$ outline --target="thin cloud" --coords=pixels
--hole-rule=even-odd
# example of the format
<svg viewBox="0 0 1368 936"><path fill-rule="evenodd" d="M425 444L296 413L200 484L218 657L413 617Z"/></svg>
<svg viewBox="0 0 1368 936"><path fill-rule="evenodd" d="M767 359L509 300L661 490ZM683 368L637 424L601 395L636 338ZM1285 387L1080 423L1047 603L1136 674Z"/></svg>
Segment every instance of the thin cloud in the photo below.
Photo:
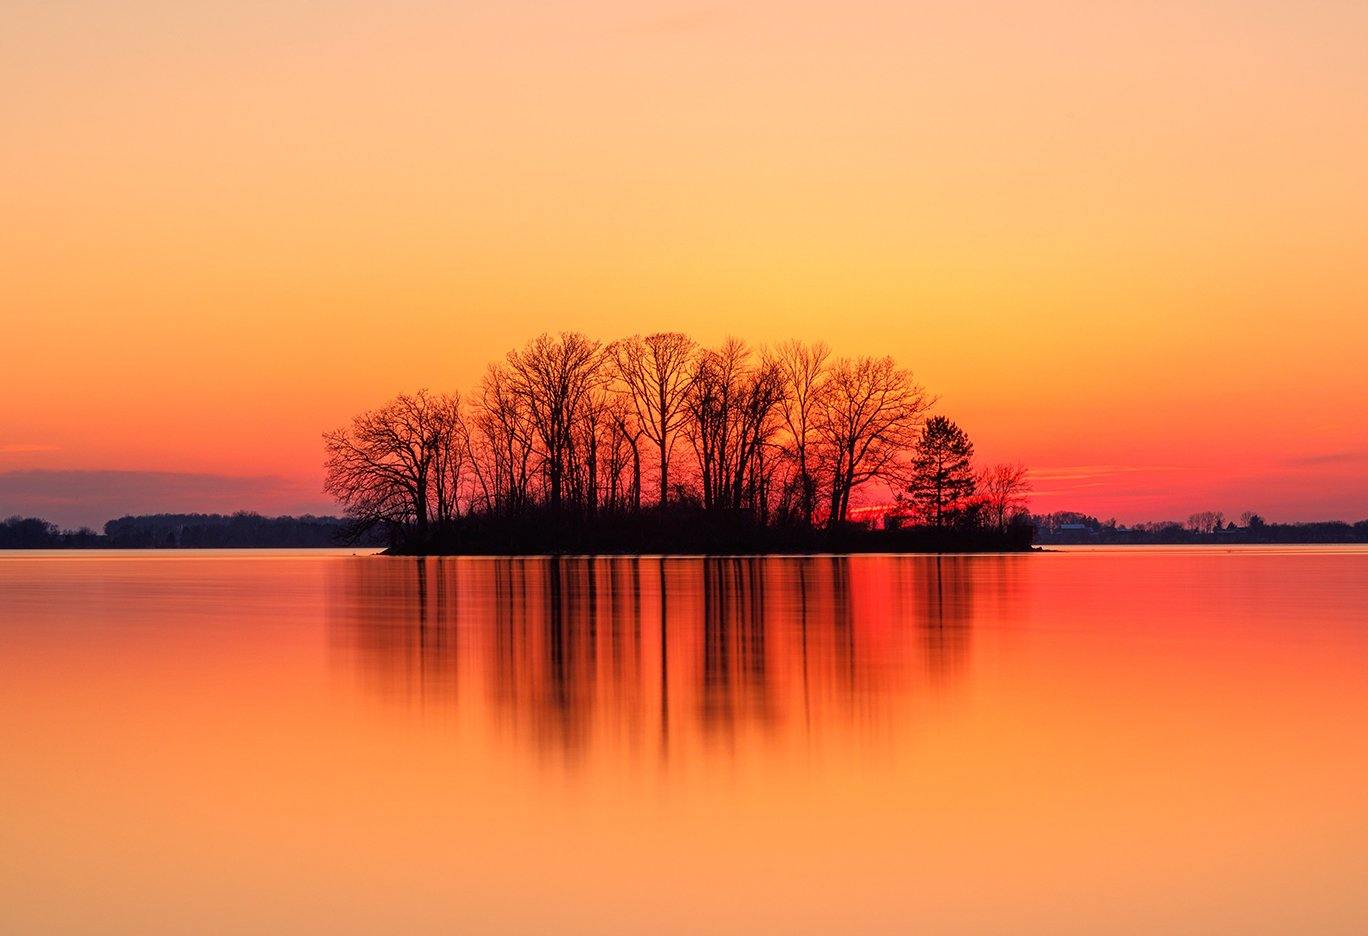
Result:
<svg viewBox="0 0 1368 936"><path fill-rule="evenodd" d="M1033 489L1030 493L1031 498L1066 496L1071 496L1088 489L1108 487L1104 482L1096 481L1071 486L1067 488Z"/></svg>
<svg viewBox="0 0 1368 936"><path fill-rule="evenodd" d="M1049 481L1062 481L1083 480L1127 474L1176 471L1181 469L1177 466L1138 466L1116 465L1086 465L1082 466L1066 466L1031 469L1031 477L1036 480Z"/></svg>
<svg viewBox="0 0 1368 936"><path fill-rule="evenodd" d="M1356 450L1346 450L1311 454L1285 459L1283 465L1294 468L1315 467L1355 464L1368 458L1368 452Z"/></svg>
<svg viewBox="0 0 1368 936"><path fill-rule="evenodd" d="M101 526L105 521L129 514L169 512L227 512L253 510L268 513L333 513L336 508L321 495L317 480L266 475L250 476L154 471L90 470L20 470L0 472L0 516L20 515L39 516L63 526Z"/></svg>

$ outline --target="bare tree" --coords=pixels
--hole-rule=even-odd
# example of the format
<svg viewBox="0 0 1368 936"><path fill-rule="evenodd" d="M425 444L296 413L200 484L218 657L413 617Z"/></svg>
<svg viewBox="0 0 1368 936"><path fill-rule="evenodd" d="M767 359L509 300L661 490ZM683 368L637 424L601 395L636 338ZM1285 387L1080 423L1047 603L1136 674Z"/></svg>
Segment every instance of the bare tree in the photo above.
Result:
<svg viewBox="0 0 1368 936"><path fill-rule="evenodd" d="M983 498L990 522L999 530L1005 529L1012 515L1025 509L1031 487L1025 465L1010 463L1001 463L983 468L977 475L977 491Z"/></svg>
<svg viewBox="0 0 1368 936"><path fill-rule="evenodd" d="M728 339L719 349L705 351L697 356L687 406L688 416L685 431L697 455L702 498L705 509L736 510L744 506L758 507L759 478L756 470L763 448L778 427L773 415L784 388L778 367L768 359L753 367L751 350L740 340Z"/></svg>
<svg viewBox="0 0 1368 936"><path fill-rule="evenodd" d="M1196 533L1205 535L1220 531L1224 525L1224 516L1222 512L1208 511L1202 511L1189 516L1187 523L1188 529Z"/></svg>
<svg viewBox="0 0 1368 936"><path fill-rule="evenodd" d="M468 428L464 416L463 402L459 394L454 392L442 398L442 405L436 407L432 417L435 442L432 467L433 505L434 519L439 526L447 526L460 516L463 501L469 502L464 496L471 476L472 462Z"/></svg>
<svg viewBox="0 0 1368 936"><path fill-rule="evenodd" d="M899 368L891 357L843 359L833 362L821 397L818 430L826 456L825 474L829 479L829 522L834 524L847 519L851 494L857 487L875 479L892 480L898 476L898 460L913 442L918 424L930 403L922 388L914 382L909 371Z"/></svg>
<svg viewBox="0 0 1368 936"><path fill-rule="evenodd" d="M629 503L634 511L641 511L642 473L641 440L644 434L633 407L628 400L618 397L614 402L611 411L611 420L614 430L614 452L621 451L630 465L630 482L624 497L624 503Z"/></svg>
<svg viewBox="0 0 1368 936"><path fill-rule="evenodd" d="M595 425L598 439L596 460L599 474L598 488L602 506L617 511L632 504L634 463L639 469L639 455L634 444L641 434L635 427L630 403L619 394L604 391L596 396L592 421Z"/></svg>
<svg viewBox="0 0 1368 936"><path fill-rule="evenodd" d="M696 344L682 333L668 332L628 338L615 342L610 349L617 373L633 405L638 424L646 438L655 444L659 458L659 501L663 506L668 500L670 458L677 434L684 421Z"/></svg>
<svg viewBox="0 0 1368 936"><path fill-rule="evenodd" d="M590 513L597 512L601 506L617 507L622 488L622 475L627 461L624 440L617 431L618 415L627 402L609 389L604 357L599 355L593 384L578 411L572 430L574 441L571 453L571 493L576 503L584 505Z"/></svg>
<svg viewBox="0 0 1368 936"><path fill-rule="evenodd" d="M956 426L945 438L919 430L931 401L909 372L887 357L832 358L825 344L790 341L760 355L736 338L705 350L680 333L664 332L602 344L579 333L542 334L489 367L463 410L461 398L419 391L360 415L347 428L326 434L326 490L340 500L358 527L385 524L398 547L422 549L456 543L467 535L531 544L608 542L613 536L642 536L641 543L657 541L659 524L645 523L635 532L625 516L643 509L643 462L659 462L659 505L696 489L704 510L786 527L798 543L809 539L789 524L837 526L848 518L853 494L863 485L879 481L897 490L939 440L950 463L936 463L932 518L939 525L953 507L958 517L975 479L968 466L972 448L955 449ZM973 502L1002 528L1029 489L1021 466L998 464L977 476L985 497ZM606 511L616 515L590 528L583 521ZM695 458L678 461L681 437ZM1216 529L1221 517L1201 524ZM671 514L688 515L683 503Z"/></svg>
<svg viewBox="0 0 1368 936"><path fill-rule="evenodd" d="M339 500L360 531L381 523L395 530L412 530L420 542L426 542L433 524L449 523L459 512L458 497L467 463L459 396L433 395L422 389L414 395L402 394L383 406L356 416L349 427L325 433L325 491Z"/></svg>
<svg viewBox="0 0 1368 936"><path fill-rule="evenodd" d="M504 364L492 364L488 368L482 382L475 408L474 428L478 437L473 464L488 509L496 513L514 512L529 504L534 431L524 403L515 390L512 375Z"/></svg>
<svg viewBox="0 0 1368 936"><path fill-rule="evenodd" d="M778 406L787 436L786 453L794 465L800 515L805 524L811 525L814 519L819 479L817 475L813 449L817 442L817 430L824 400L826 367L830 352L824 343L807 344L794 340L781 345L769 356L785 385Z"/></svg>
<svg viewBox="0 0 1368 936"><path fill-rule="evenodd" d="M576 457L575 431L589 404L591 395L604 378L600 364L601 344L578 333L563 333L555 338L545 334L534 339L523 349L510 352L507 357L509 387L525 408L538 445L546 478L549 503L554 507L561 507Z"/></svg>

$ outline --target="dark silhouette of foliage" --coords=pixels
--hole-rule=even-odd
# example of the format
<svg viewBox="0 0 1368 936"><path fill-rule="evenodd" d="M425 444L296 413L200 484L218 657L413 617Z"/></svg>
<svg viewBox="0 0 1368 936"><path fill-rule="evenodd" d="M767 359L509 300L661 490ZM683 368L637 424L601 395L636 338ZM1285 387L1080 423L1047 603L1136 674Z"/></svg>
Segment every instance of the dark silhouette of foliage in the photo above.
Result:
<svg viewBox="0 0 1368 936"><path fill-rule="evenodd" d="M791 468L782 484L780 510L783 515L794 515L805 525L812 525L816 516L818 492L823 480L819 473L821 466L819 430L821 425L821 407L825 401L827 368L830 351L824 343L808 344L797 341L789 341L779 346L770 359L777 371L784 390L779 400L778 409L786 435L781 463L787 462Z"/></svg>
<svg viewBox="0 0 1368 936"><path fill-rule="evenodd" d="M357 415L349 427L325 434L325 491L338 499L354 523L352 532L357 536L377 527L384 527L393 538L410 535L418 542L426 542L431 528L449 523L457 514L469 449L459 396L433 395L422 389L414 395L402 394L380 408Z"/></svg>
<svg viewBox="0 0 1368 936"><path fill-rule="evenodd" d="M1035 542L1044 545L1110 544L1115 545L1171 545L1194 544L1236 545L1277 544L1368 543L1368 520L1351 523L1343 521L1288 523L1269 523L1258 514L1245 512L1241 525L1227 524L1218 526L1213 518L1221 515L1213 511L1194 515L1186 525L1177 521L1154 521L1125 525L1114 520L1100 521L1096 517L1074 512L1061 512L1032 516L1029 521L1035 530Z"/></svg>
<svg viewBox="0 0 1368 936"><path fill-rule="evenodd" d="M986 467L979 471L976 477L976 486L986 521L998 529L1003 529L1011 522L1024 515L1031 486L1028 477L1028 471L1025 465L1005 463Z"/></svg>
<svg viewBox="0 0 1368 936"><path fill-rule="evenodd" d="M830 481L829 522L834 525L848 520L852 494L859 487L873 480L891 481L899 475L901 464L916 436L917 428L930 403L921 387L913 381L910 372L898 367L892 358L864 358L836 360L823 384L824 390L818 432L824 443Z"/></svg>
<svg viewBox="0 0 1368 936"><path fill-rule="evenodd" d="M6 518L0 525L0 548L49 548L61 546L61 531L53 524L38 518L16 516Z"/></svg>
<svg viewBox="0 0 1368 936"><path fill-rule="evenodd" d="M675 442L684 422L688 397L692 386L693 370L692 363L697 350L695 342L683 334L671 332L648 335L644 338L636 336L613 343L610 347L611 359L615 366L615 373L632 405L640 431L658 448L659 503L666 503L670 489L669 468Z"/></svg>
<svg viewBox="0 0 1368 936"><path fill-rule="evenodd" d="M884 497L904 478L931 400L908 371L888 357L831 358L826 346L792 342L757 352L735 338L709 349L678 333L664 332L601 344L578 333L542 334L490 367L468 404L454 395L406 394L355 418L349 427L325 434L325 490L341 502L357 533L382 529L394 551L617 551L755 548L829 548L832 540L870 533L876 518L852 523L852 504L863 489ZM942 478L944 499L931 525L945 528L946 508L955 506L957 524L967 528L973 512L957 461ZM1021 539L1008 522L1022 492L1014 486L1000 495L992 543ZM918 534L900 528L893 540L907 543ZM644 493L651 476L657 484L649 501Z"/></svg>
<svg viewBox="0 0 1368 936"><path fill-rule="evenodd" d="M927 420L913 450L907 493L912 504L929 525L940 528L959 522L975 489L975 476L972 464L973 446L966 433L954 422L943 416L934 416Z"/></svg>

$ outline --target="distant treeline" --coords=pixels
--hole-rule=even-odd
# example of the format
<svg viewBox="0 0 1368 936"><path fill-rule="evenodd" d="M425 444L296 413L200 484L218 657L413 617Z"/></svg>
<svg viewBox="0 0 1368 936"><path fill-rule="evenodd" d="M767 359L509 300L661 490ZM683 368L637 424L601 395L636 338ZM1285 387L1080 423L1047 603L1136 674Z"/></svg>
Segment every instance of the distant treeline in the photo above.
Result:
<svg viewBox="0 0 1368 936"><path fill-rule="evenodd" d="M346 545L384 545L375 535L349 539L343 535L351 531L346 521L334 517L298 516L265 517L256 513L241 512L230 515L208 514L162 514L124 517L106 522L102 534L87 528L73 531L61 529L46 520L16 516L0 522L0 548L19 549L67 548L289 548L332 547Z"/></svg>
<svg viewBox="0 0 1368 936"><path fill-rule="evenodd" d="M931 414L936 401L892 357L835 357L823 343L790 342L758 350L735 338L707 348L681 333L666 332L602 342L578 333L539 336L490 365L473 393L405 393L324 435L326 491L337 499L358 531L382 530L396 553L783 551L871 548L997 548L1030 540L1024 517L1026 470L1017 464L978 464L968 434L945 415ZM859 508L860 500L890 500L897 504L875 515ZM896 529L873 529L894 515Z"/></svg>
<svg viewBox="0 0 1368 936"><path fill-rule="evenodd" d="M1247 512L1236 521L1228 521L1222 513L1213 510L1193 514L1184 522L1175 520L1147 522L1128 525L1075 512L1061 512L1032 516L1031 521L1036 530L1035 543L1042 545L1082 545L1087 544L1142 545L1215 544L1221 545L1266 544L1368 543L1368 520L1288 523L1268 523L1257 513Z"/></svg>

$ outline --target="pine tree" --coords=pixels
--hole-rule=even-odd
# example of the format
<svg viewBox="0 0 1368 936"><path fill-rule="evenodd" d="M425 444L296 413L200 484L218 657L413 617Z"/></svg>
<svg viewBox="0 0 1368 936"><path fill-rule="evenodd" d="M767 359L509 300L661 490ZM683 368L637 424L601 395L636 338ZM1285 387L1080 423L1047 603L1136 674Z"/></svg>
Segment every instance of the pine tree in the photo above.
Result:
<svg viewBox="0 0 1368 936"><path fill-rule="evenodd" d="M965 432L951 420L943 416L936 416L927 420L913 450L912 471L908 494L926 522L938 528L948 525L955 517L962 502L973 495L976 486L972 467L973 446Z"/></svg>

